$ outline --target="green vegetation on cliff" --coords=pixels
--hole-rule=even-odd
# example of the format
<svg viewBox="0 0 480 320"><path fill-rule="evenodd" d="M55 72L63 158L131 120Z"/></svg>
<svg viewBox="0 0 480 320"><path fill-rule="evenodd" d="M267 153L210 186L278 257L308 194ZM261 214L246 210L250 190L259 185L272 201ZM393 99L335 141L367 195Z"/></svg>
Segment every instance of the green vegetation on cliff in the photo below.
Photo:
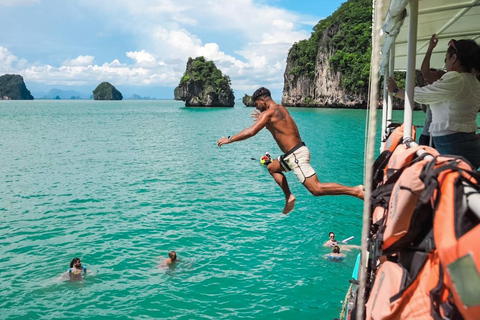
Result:
<svg viewBox="0 0 480 320"><path fill-rule="evenodd" d="M221 71L215 65L213 61L208 61L202 56L201 56L194 59L190 58L187 63L187 68L182 78L181 78L179 86L183 86L192 81L198 82L202 82L205 88L213 89L212 91L219 93L224 93L233 91L230 89L231 83L229 76L223 75Z"/></svg>
<svg viewBox="0 0 480 320"><path fill-rule="evenodd" d="M183 75L178 86L174 89L174 100L185 100L185 106L233 107L235 98L232 90L230 86L231 84L230 78L222 73L215 65L213 61L208 61L202 56L193 59L189 58L186 65L186 70Z"/></svg>
<svg viewBox="0 0 480 320"><path fill-rule="evenodd" d="M121 92L116 89L113 85L108 82L101 82L103 83L99 84L93 92L94 100L122 100L123 98Z"/></svg>
<svg viewBox="0 0 480 320"><path fill-rule="evenodd" d="M368 82L370 66L371 46L371 26L372 4L371 0L349 0L343 4L330 16L320 21L315 27L310 38L294 44L289 52L289 58L293 63L293 67L290 72L293 76L306 76L313 79L315 75L315 66L318 50L322 49L320 42L323 32L329 29L339 29L333 36L331 44L333 50L333 54L329 61L332 68L343 75L341 85L348 90L355 92L360 92L366 90L368 86Z"/></svg>
<svg viewBox="0 0 480 320"><path fill-rule="evenodd" d="M0 77L0 100L6 99L7 100L32 100L34 99L29 90L27 89L22 76L18 75L10 74L6 74Z"/></svg>

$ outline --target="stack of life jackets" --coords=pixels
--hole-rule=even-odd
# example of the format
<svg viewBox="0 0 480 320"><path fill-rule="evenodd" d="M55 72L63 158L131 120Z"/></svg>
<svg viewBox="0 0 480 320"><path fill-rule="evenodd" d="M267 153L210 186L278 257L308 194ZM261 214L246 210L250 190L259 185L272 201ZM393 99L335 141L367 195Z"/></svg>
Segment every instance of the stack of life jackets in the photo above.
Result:
<svg viewBox="0 0 480 320"><path fill-rule="evenodd" d="M366 319L480 319L480 175L464 158L457 156L440 156L435 149L424 146L408 147L400 142L403 134L397 132L386 139L386 149L375 162L369 240L368 264L366 269L365 314ZM394 131L403 131L403 127L399 127Z"/></svg>

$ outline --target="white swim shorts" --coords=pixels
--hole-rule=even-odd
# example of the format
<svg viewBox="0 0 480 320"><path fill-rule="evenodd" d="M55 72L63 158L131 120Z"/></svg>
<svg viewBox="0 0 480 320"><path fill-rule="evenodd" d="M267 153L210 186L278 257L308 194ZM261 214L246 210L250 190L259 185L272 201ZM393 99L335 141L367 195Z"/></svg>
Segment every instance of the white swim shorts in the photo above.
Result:
<svg viewBox="0 0 480 320"><path fill-rule="evenodd" d="M299 181L303 184L306 179L314 175L315 171L310 164L310 153L307 147L303 143L295 147L290 151L279 157L278 160L283 168L287 172L293 170Z"/></svg>

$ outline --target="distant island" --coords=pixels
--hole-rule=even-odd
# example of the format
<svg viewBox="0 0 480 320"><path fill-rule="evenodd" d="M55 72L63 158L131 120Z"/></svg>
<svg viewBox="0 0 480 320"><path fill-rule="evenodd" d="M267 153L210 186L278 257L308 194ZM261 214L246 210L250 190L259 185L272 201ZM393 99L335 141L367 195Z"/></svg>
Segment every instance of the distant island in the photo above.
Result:
<svg viewBox="0 0 480 320"><path fill-rule="evenodd" d="M256 107L256 105L252 100L252 96L251 96L247 94L246 93L242 99L242 103L243 102L245 106L250 107Z"/></svg>
<svg viewBox="0 0 480 320"><path fill-rule="evenodd" d="M6 74L0 77L0 100L33 100L34 98L26 87L23 77L20 75L10 74Z"/></svg>
<svg viewBox="0 0 480 320"><path fill-rule="evenodd" d="M83 98L81 93L73 90L64 90L56 88L54 88L45 93L41 93L40 98L41 99L57 99L58 96L58 99L72 99L79 100L77 99L82 99L86 98L84 96ZM36 96L38 99L39 97L38 92Z"/></svg>
<svg viewBox="0 0 480 320"><path fill-rule="evenodd" d="M102 82L97 86L93 92L93 96L94 100L122 100L123 98L121 92L116 89L113 85L108 82Z"/></svg>
<svg viewBox="0 0 480 320"><path fill-rule="evenodd" d="M156 100L156 98L154 97L150 98L152 97L146 96L141 96L137 94L133 94L132 97L128 98L125 99L136 100Z"/></svg>
<svg viewBox="0 0 480 320"><path fill-rule="evenodd" d="M189 58L186 66L186 70L178 85L174 91L174 99L185 101L185 106L229 107L233 107L235 98L231 86L230 78L222 73L215 65L213 61L208 61L202 56L193 59Z"/></svg>

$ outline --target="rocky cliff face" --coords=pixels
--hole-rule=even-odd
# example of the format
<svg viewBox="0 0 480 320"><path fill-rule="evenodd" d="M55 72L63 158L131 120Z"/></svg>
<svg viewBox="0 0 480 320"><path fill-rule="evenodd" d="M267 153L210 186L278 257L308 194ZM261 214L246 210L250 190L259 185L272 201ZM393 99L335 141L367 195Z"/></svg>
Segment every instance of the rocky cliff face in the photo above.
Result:
<svg viewBox="0 0 480 320"><path fill-rule="evenodd" d="M212 61L207 61L202 57L198 57L194 59L189 58L184 75L181 80L179 85L174 89L174 99L185 101L185 106L194 106L198 107L202 106L213 107L233 107L235 98L232 90L230 86L230 81L229 77L222 74L220 70L216 68Z"/></svg>
<svg viewBox="0 0 480 320"><path fill-rule="evenodd" d="M193 80L178 86L174 90L174 100L180 100L185 101L185 106L193 106L198 107L202 106L215 107L234 107L234 96L232 90L228 93L220 93L216 92L213 88L206 88L206 87L203 81L193 81Z"/></svg>
<svg viewBox="0 0 480 320"><path fill-rule="evenodd" d="M35 98L31 94L29 90L27 89L22 76L18 75L11 74L7 74L0 77L0 100L32 100Z"/></svg>
<svg viewBox="0 0 480 320"><path fill-rule="evenodd" d="M286 106L313 107L366 107L368 92L357 93L349 92L341 87L342 75L340 72L334 70L330 64L329 60L335 53L335 49L332 45L332 38L339 32L339 28L338 24L334 24L323 31L320 37L319 44L318 53L315 60L315 74L313 78L308 76L302 75L298 76L291 73L292 69L296 67L297 62L292 59L290 53L287 59L287 64L284 76L284 87L282 99L282 104Z"/></svg>

